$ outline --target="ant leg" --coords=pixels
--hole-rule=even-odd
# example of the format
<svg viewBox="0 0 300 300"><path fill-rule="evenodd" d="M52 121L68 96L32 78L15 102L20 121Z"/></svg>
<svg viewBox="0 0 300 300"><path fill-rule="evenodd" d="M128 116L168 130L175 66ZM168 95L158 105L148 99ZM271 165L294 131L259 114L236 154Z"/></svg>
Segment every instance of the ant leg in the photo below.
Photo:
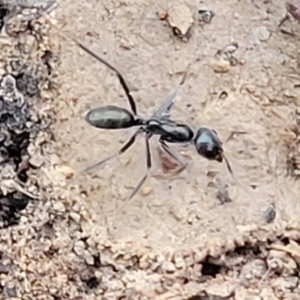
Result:
<svg viewBox="0 0 300 300"><path fill-rule="evenodd" d="M84 172L87 172L101 165L122 154L131 147L134 143L138 135L144 131L140 129L138 129L131 137L122 147L119 151L103 159L95 164L84 169Z"/></svg>
<svg viewBox="0 0 300 300"><path fill-rule="evenodd" d="M102 63L116 73L128 99L131 108L134 115L136 115L137 114L136 105L134 100L131 94L127 84L124 78L120 72L112 65L103 58L91 50L81 42L75 38L74 37L70 37L65 34L55 25L53 23L48 17L47 20L50 24L57 32L60 35L69 41L70 39L74 42L83 50Z"/></svg>
<svg viewBox="0 0 300 300"><path fill-rule="evenodd" d="M167 120L170 116L170 111L174 103L174 100L177 95L178 92L180 87L182 86L185 81L187 74L187 72L185 72L183 77L180 83L172 93L172 94L169 95L162 104L152 116L151 118L167 118Z"/></svg>
<svg viewBox="0 0 300 300"><path fill-rule="evenodd" d="M137 114L136 105L134 100L131 94L127 84L124 78L120 72L113 66L100 56L95 53L82 43L76 39L75 38L71 38L78 46L89 54L96 59L105 65L109 68L116 73L128 99L130 106L134 115L136 115Z"/></svg>
<svg viewBox="0 0 300 300"><path fill-rule="evenodd" d="M289 16L287 13L281 20L278 25L278 28L282 27L283 24L288 20L289 20Z"/></svg>
<svg viewBox="0 0 300 300"><path fill-rule="evenodd" d="M183 74L183 76L179 84L169 96L167 96L167 97L161 105L154 113L151 117L151 119L169 119L170 117L170 111L174 103L174 100L180 88L184 83L186 79L187 75L187 70L188 72L189 64Z"/></svg>
<svg viewBox="0 0 300 300"><path fill-rule="evenodd" d="M147 165L146 173L140 181L136 187L132 192L129 197L128 200L132 199L140 189L145 182L148 177L149 173L150 170L152 166L151 155L150 151L149 140L152 136L152 134L147 134L145 138L146 148L146 167Z"/></svg>
<svg viewBox="0 0 300 300"><path fill-rule="evenodd" d="M290 32L282 28L283 24L288 20L290 20L290 17L288 13L287 13L283 19L282 19L278 25L278 27L281 32L281 33L286 34L291 36L295 36L296 35L292 32Z"/></svg>
<svg viewBox="0 0 300 300"><path fill-rule="evenodd" d="M118 215L125 207L128 203L137 193L145 182L149 175L149 172L152 166L151 155L150 151L149 140L153 135L151 133L147 133L145 137L146 147L146 162L147 168L146 173L142 178L138 184L134 189L130 195L125 201L124 204L119 207L115 213L115 215Z"/></svg>
<svg viewBox="0 0 300 300"><path fill-rule="evenodd" d="M166 144L165 141L164 141L160 139L159 141L162 147L167 153L171 157L180 165L180 169L178 170L178 174L179 173L185 168L187 164L186 163L178 153L177 153Z"/></svg>

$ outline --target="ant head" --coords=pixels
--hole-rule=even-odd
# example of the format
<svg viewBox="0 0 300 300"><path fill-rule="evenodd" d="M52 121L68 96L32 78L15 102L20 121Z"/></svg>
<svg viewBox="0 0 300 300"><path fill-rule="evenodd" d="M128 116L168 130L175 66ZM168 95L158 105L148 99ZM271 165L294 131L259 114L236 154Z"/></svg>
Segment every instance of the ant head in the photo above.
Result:
<svg viewBox="0 0 300 300"><path fill-rule="evenodd" d="M194 139L194 143L198 154L207 159L211 160L215 160L219 162L222 162L224 157L223 152L222 143L219 139L215 130L204 127L200 127L197 131L195 136Z"/></svg>

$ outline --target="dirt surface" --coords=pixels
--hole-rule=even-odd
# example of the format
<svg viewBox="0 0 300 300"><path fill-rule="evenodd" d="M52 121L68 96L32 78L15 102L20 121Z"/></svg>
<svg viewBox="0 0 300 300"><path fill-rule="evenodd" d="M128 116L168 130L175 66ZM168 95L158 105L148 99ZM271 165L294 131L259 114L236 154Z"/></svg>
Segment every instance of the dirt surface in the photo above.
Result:
<svg viewBox="0 0 300 300"><path fill-rule="evenodd" d="M171 146L182 155L187 163L187 168L180 175L163 174L156 138L151 139L153 166L150 177L141 191L116 214L146 170L144 141L141 137L127 153L88 173L81 172L84 168L117 151L134 130L107 131L96 129L87 124L83 117L88 109L107 104L113 104L128 108L128 102L115 74L51 28L50 39L54 49L60 46L59 57L58 84L50 105L55 115L51 129L55 139L44 152L45 162L37 175L42 202L31 205L31 217L11 230L18 236L22 234L25 222L35 232L41 232L40 247L25 234L26 245L15 245L12 251L14 255L24 246L23 254L28 259L39 256L31 267L22 268L27 260L18 258L18 272L27 274L26 280L18 288L19 293L34 296L38 299L187 299L195 294L200 299L213 299L208 295L215 295L217 299L299 299L300 291L297 267L300 262L299 227L299 159L297 108L300 104L299 73L300 26L295 20L289 20L282 26L292 34L282 33L277 26L286 13L283 1L215 1L187 2L195 20L190 32L190 37L185 42L175 36L167 22L158 18L157 13L168 12L168 4L157 1L60 1L50 20L67 36L76 37L119 69L126 79L136 101L139 115L150 116L179 83L183 72L190 63L187 79L177 95L171 114L172 119L191 125L195 129L203 125L215 129L224 144L224 149L239 183L233 180L225 165L200 158L192 145ZM238 48L234 55L237 65L229 66L215 57L215 53L234 42L238 43ZM199 23L198 9L208 8L215 13L210 24ZM216 71L217 66L229 69L222 73ZM244 132L228 139L232 131ZM32 283L33 279L39 282L38 289Z"/></svg>
<svg viewBox="0 0 300 300"><path fill-rule="evenodd" d="M96 217L103 214L108 215L113 236L136 238L143 244L159 249L188 247L203 243L203 238L217 241L226 234L226 240L234 238L237 225L257 224L271 202L275 203L279 225L284 221L297 222L298 214L294 204L298 197L298 183L287 176L287 153L283 143L285 131L294 118L298 90L292 86L297 84L297 73L293 72L296 59L291 58L298 41L280 33L276 27L285 11L282 6L232 2L225 5L220 2L208 7L217 13L211 24L200 26L197 22L192 29L190 41L184 43L172 35L171 29L155 18L155 12L168 8L153 2L130 1L122 4L117 2L81 4L63 2L57 12L57 18L65 23L64 32L77 37L99 54L105 53L105 57L121 70L129 84L141 115L149 116L178 84L181 75L175 74L185 70L188 63L193 63L188 72L188 78L176 100L172 115L173 119L189 124L194 128L204 125L215 128L223 142L236 127L247 132L230 139L224 146L237 178L252 191L253 198L246 194L241 187L232 181L224 165L209 162L197 156L192 146L185 148L175 147L185 153L188 168L177 177L165 180L152 178L146 183L152 190L146 197L140 194L127 205L121 215L114 217L114 210L123 202L145 171L145 154L143 141L139 140L134 148L105 166L87 174L79 174L73 181L87 196L84 201L88 207L92 208L99 225L104 225L105 218ZM75 45L62 40L61 69L61 83L58 119L56 133L58 141L57 150L62 162L80 172L85 167L116 151L129 136L131 131L109 132L92 128L84 122L82 116L90 108L107 104L129 106L115 74L85 53L80 54ZM226 74L216 74L212 68L216 51L225 47L235 40L240 45L235 55L246 63L231 68ZM232 202L221 206L216 196L217 188L215 183L218 177L223 183L229 183L229 192ZM155 164L153 170L154 175L161 173L157 152L157 142L152 140L152 150ZM196 16L201 4L192 8Z"/></svg>

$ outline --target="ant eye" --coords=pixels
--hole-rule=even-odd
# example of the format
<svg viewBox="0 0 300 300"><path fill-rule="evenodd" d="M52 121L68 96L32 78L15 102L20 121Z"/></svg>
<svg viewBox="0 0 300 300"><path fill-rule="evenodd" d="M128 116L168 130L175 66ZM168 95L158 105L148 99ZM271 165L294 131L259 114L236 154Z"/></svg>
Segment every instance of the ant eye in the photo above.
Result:
<svg viewBox="0 0 300 300"><path fill-rule="evenodd" d="M219 147L215 146L211 147L213 146L210 144L203 144L198 147L197 149L199 154L204 157L211 160L215 160L219 155L220 154L220 150Z"/></svg>

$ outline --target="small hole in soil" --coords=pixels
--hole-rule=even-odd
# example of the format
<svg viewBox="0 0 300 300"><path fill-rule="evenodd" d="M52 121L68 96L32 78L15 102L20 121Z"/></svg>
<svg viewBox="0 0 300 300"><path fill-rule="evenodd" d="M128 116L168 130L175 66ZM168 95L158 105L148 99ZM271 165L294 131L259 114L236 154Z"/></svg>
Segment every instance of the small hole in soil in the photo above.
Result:
<svg viewBox="0 0 300 300"><path fill-rule="evenodd" d="M183 285L185 285L189 283L189 279L187 278L183 278Z"/></svg>
<svg viewBox="0 0 300 300"><path fill-rule="evenodd" d="M5 8L3 4L1 4L0 7L0 31L1 31L4 25L4 18L7 14L8 13L8 9Z"/></svg>
<svg viewBox="0 0 300 300"><path fill-rule="evenodd" d="M84 242L84 243L87 242L88 238L89 237L82 237L80 240Z"/></svg>
<svg viewBox="0 0 300 300"><path fill-rule="evenodd" d="M194 295L196 296L192 296L184 300L203 300L204 298L200 296Z"/></svg>
<svg viewBox="0 0 300 300"><path fill-rule="evenodd" d="M26 170L21 171L18 175L19 180L20 180L24 183L26 183L28 179L28 174L27 176Z"/></svg>
<svg viewBox="0 0 300 300"><path fill-rule="evenodd" d="M52 257L57 253L57 249L56 249L52 246L50 246L49 250L45 252L46 256L51 257Z"/></svg>
<svg viewBox="0 0 300 300"><path fill-rule="evenodd" d="M94 260L94 267L96 268L100 268L101 266L101 262L99 254L98 256L93 256Z"/></svg>
<svg viewBox="0 0 300 300"><path fill-rule="evenodd" d="M202 275L207 276L211 276L215 277L218 273L220 273L221 268L222 267L211 263L205 262L203 263L202 264Z"/></svg>
<svg viewBox="0 0 300 300"><path fill-rule="evenodd" d="M256 256L260 254L261 254L261 252L259 248L259 246L255 246L248 244L243 245L245 246L238 247L235 249L235 253L237 253L239 255L247 255L252 254Z"/></svg>
<svg viewBox="0 0 300 300"><path fill-rule="evenodd" d="M92 289L97 287L99 283L98 279L94 276L87 278L82 278L82 281L86 284L89 289Z"/></svg>
<svg viewBox="0 0 300 300"><path fill-rule="evenodd" d="M289 242L289 238L287 237L282 238L281 241L285 244L283 245L287 245L291 242Z"/></svg>

